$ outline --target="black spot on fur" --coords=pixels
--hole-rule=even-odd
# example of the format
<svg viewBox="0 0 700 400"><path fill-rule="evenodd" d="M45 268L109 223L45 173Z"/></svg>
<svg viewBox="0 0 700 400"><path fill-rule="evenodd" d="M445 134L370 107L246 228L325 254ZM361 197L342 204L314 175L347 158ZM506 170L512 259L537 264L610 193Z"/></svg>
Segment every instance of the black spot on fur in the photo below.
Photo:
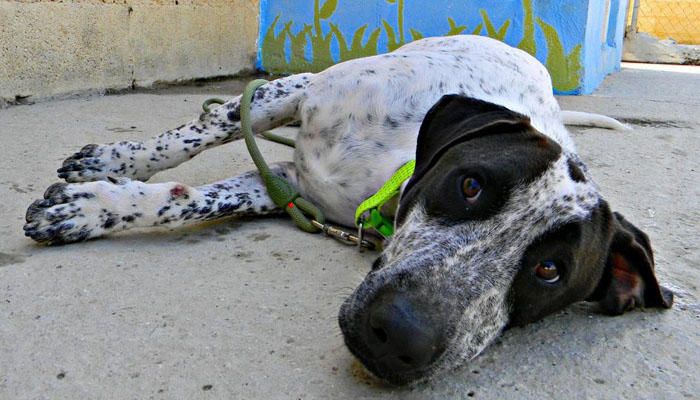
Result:
<svg viewBox="0 0 700 400"><path fill-rule="evenodd" d="M389 116L387 116L384 123L385 125L386 126L394 129L399 127L399 125L400 125L398 121Z"/></svg>
<svg viewBox="0 0 700 400"><path fill-rule="evenodd" d="M570 159L567 162L569 173L569 175L574 181L579 182L586 182L586 180L585 176L579 167Z"/></svg>
<svg viewBox="0 0 700 400"><path fill-rule="evenodd" d="M109 229L113 227L116 223L116 218L115 218L111 216L107 218L103 225L103 226L105 229Z"/></svg>

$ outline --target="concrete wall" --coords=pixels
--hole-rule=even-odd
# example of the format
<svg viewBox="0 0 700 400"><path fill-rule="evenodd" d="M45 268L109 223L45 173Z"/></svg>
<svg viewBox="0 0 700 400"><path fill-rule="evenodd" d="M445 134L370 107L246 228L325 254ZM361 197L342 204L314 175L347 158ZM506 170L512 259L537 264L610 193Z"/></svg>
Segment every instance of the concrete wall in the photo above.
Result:
<svg viewBox="0 0 700 400"><path fill-rule="evenodd" d="M231 75L254 68L257 35L259 28L259 0L64 0L60 2L41 0L0 0L0 103L19 101L27 97L37 98L96 89L117 89L135 86L147 86L159 81L167 82L197 78Z"/></svg>

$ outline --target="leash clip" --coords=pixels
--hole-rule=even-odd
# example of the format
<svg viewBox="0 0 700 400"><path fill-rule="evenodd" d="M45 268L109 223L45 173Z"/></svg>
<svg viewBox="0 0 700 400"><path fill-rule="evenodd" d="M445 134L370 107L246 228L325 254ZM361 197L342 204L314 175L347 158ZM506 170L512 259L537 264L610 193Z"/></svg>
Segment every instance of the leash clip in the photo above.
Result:
<svg viewBox="0 0 700 400"><path fill-rule="evenodd" d="M322 231L328 236L344 244L357 247L361 250L363 249L374 250L378 248L377 244L371 241L364 239L364 234L362 228L359 230L357 236L340 228L327 224L321 223L315 220L311 220L311 223L317 228Z"/></svg>
<svg viewBox="0 0 700 400"><path fill-rule="evenodd" d="M357 238L358 236L358 249L361 253L363 250L362 243L364 239L364 222L362 219L358 225Z"/></svg>

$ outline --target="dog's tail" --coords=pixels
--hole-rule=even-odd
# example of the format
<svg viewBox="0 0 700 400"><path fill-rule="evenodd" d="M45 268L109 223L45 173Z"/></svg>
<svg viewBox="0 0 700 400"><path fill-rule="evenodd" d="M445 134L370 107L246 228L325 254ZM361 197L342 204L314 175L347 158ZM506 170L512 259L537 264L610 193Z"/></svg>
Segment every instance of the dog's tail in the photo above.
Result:
<svg viewBox="0 0 700 400"><path fill-rule="evenodd" d="M569 125L595 127L618 130L632 130L630 126L610 117L598 114L574 111L561 111L560 115L564 124Z"/></svg>

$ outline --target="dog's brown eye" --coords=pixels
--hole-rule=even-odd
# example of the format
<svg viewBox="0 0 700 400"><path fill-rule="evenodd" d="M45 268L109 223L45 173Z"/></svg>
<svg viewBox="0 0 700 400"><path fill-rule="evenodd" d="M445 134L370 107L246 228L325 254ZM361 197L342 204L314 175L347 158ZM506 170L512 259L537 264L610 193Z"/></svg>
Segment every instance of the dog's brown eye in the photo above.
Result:
<svg viewBox="0 0 700 400"><path fill-rule="evenodd" d="M559 272L557 267L555 263L551 261L542 261L536 266L535 273L540 279L547 283L553 283L557 282L560 278Z"/></svg>
<svg viewBox="0 0 700 400"><path fill-rule="evenodd" d="M464 195L467 201L472 202L476 201L482 191L482 187L480 183L476 178L469 177L464 179L462 186L463 195Z"/></svg>

